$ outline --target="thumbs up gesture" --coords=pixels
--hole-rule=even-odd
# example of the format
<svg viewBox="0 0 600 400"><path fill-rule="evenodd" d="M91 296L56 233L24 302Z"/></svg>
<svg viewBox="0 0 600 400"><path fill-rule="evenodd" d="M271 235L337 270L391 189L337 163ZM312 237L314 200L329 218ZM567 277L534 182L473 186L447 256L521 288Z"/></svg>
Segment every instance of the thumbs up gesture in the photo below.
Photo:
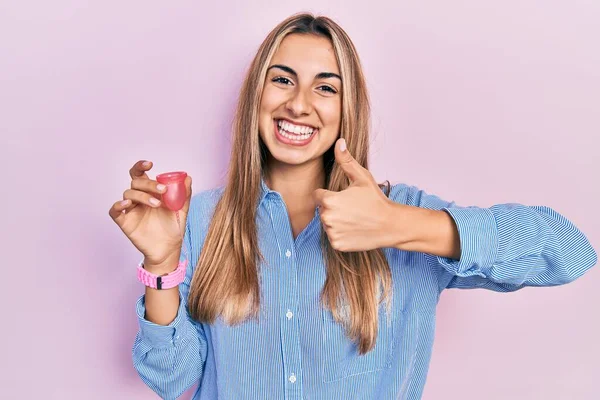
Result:
<svg viewBox="0 0 600 400"><path fill-rule="evenodd" d="M346 148L345 139L338 139L334 151L336 161L348 177L351 183L349 187L339 192L334 192L323 189L317 189L313 194L315 202L319 208L320 218L331 245L334 249L345 252L370 250L383 247L392 247L394 239L390 227L392 211L395 203L383 193L369 171L361 166L353 157Z"/></svg>

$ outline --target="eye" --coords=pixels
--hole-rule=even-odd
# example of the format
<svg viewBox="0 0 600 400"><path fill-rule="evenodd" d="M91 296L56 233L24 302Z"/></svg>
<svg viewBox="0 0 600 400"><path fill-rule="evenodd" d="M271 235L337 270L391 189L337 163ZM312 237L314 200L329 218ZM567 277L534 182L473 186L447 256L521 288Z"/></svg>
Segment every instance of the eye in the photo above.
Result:
<svg viewBox="0 0 600 400"><path fill-rule="evenodd" d="M323 91L333 93L331 94L336 94L337 92L336 90L329 86L325 86L325 85L320 87L318 87L323 89Z"/></svg>
<svg viewBox="0 0 600 400"><path fill-rule="evenodd" d="M276 82L281 83L285 85L289 85L287 84L292 82L287 78L283 77L277 77L273 79L272 78L272 82Z"/></svg>

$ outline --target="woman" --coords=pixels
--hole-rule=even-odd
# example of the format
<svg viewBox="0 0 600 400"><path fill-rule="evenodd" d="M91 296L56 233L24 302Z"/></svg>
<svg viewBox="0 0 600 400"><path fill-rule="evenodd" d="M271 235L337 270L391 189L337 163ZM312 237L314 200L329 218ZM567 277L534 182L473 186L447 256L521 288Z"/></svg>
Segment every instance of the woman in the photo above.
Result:
<svg viewBox="0 0 600 400"><path fill-rule="evenodd" d="M147 175L152 163L137 162L130 171L131 187L109 213L144 257L142 270L155 276L175 275L173 287L157 289L149 285L136 304L140 327L133 348L133 362L143 381L163 398L174 399L195 383L200 383L193 399L417 399L421 396L431 355L437 302L442 289L479 287L505 292L529 286L561 285L577 278L596 263L598 257L585 237L569 220L550 208L508 204L487 208L461 207L408 185L378 185L368 171L369 107L366 87L357 53L347 34L329 18L300 14L283 21L267 36L251 65L242 88L233 129L234 141L226 186L191 195L191 177L186 178L188 200L179 214L185 225L179 228L175 214L159 202L165 189ZM174 271L183 271L179 282Z"/></svg>

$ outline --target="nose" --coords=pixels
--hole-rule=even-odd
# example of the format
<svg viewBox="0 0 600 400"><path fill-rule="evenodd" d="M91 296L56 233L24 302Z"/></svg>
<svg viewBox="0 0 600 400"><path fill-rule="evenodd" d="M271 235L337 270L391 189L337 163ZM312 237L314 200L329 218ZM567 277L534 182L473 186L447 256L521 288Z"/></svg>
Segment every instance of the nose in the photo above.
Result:
<svg viewBox="0 0 600 400"><path fill-rule="evenodd" d="M295 116L308 115L311 111L312 107L310 103L309 98L303 90L297 89L292 96L286 104L286 108Z"/></svg>

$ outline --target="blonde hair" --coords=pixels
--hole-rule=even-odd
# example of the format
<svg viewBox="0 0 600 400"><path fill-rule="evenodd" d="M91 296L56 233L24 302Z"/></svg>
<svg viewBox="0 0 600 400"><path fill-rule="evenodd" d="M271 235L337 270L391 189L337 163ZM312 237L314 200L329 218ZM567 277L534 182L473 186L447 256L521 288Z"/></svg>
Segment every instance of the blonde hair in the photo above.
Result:
<svg viewBox="0 0 600 400"><path fill-rule="evenodd" d="M361 166L368 168L370 110L369 99L359 57L353 44L342 28L329 18L302 13L289 17L272 30L261 45L249 68L241 90L233 127L233 143L227 182L223 193L216 206L191 284L188 301L190 315L196 320L212 324L219 315L230 325L241 323L249 317L258 317L260 308L259 263L264 258L259 249L256 222L257 207L260 200L262 174L265 167L267 150L259 134L259 108L268 66L282 41L289 34L312 34L328 38L333 46L342 78L342 112L340 136L346 139L348 149ZM382 249L356 252L339 252L332 248L323 229L321 239L321 245L326 266L326 279L320 298L322 305L330 310L337 321L344 324L349 338L357 343L360 355L373 349L377 337L379 304L390 297L392 285L391 271ZM326 177L325 185L328 190L341 191L349 186L348 178L335 162L332 146L323 156ZM390 195L388 181L386 195Z"/></svg>

